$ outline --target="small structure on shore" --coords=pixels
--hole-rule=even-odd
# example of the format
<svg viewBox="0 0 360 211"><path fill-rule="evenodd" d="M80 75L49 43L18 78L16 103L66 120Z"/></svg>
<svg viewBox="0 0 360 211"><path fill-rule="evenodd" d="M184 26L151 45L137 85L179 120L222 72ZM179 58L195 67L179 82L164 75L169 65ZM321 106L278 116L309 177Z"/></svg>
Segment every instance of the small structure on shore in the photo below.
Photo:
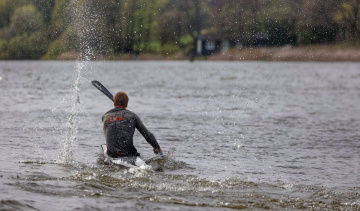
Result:
<svg viewBox="0 0 360 211"><path fill-rule="evenodd" d="M292 45L296 45L296 37L292 36L287 38L289 39L283 41L282 43L278 43L276 40L272 40L269 34L263 33L258 33L250 38L245 40L235 39L228 37L222 37L218 35L198 35L196 42L196 56L207 56L211 55L215 53L223 53L227 52L229 48L235 47L239 48L248 47L262 47L273 46Z"/></svg>
<svg viewBox="0 0 360 211"><path fill-rule="evenodd" d="M196 53L197 55L208 56L215 53L220 52L226 52L230 47L234 47L237 43L231 40L231 39L208 35L200 35L197 37L196 48Z"/></svg>

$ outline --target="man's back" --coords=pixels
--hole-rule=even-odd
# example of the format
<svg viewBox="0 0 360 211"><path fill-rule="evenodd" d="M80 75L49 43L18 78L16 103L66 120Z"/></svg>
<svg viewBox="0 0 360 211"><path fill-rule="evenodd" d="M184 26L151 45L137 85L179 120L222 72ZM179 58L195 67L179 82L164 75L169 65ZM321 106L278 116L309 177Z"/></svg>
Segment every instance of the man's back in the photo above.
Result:
<svg viewBox="0 0 360 211"><path fill-rule="evenodd" d="M153 134L149 132L143 124L139 117L134 113L128 110L123 108L118 107L113 109L112 109L103 115L102 119L103 121L103 127L109 156L135 156L139 155L136 149L133 144L133 137L136 127L139 131L153 148L160 148Z"/></svg>

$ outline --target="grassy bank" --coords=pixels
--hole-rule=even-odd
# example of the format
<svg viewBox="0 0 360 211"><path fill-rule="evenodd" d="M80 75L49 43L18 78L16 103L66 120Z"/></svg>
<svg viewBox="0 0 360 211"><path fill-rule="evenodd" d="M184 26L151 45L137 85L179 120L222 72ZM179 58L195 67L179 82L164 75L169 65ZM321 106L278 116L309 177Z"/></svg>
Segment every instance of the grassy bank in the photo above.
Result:
<svg viewBox="0 0 360 211"><path fill-rule="evenodd" d="M357 45L349 46L351 45L314 45L316 46L293 47L289 46L279 47L267 47L245 48L240 49L236 48L229 49L227 52L217 53L207 57L196 57L195 60L225 61L250 61L254 60L263 61L347 61L360 62L360 47ZM190 60L190 57L184 53L180 52L179 53L166 55L154 54L142 54L138 55L126 54L120 54L108 56L99 56L95 59L102 60ZM78 59L78 53L74 52L68 52L61 55L58 59L61 60L74 60Z"/></svg>
<svg viewBox="0 0 360 211"><path fill-rule="evenodd" d="M336 45L317 45L315 46L293 47L289 46L281 47L251 48L247 48L239 49L238 48L230 49L228 52L211 55L208 59L211 60L253 60L276 61L353 61L360 62L360 47L355 47Z"/></svg>

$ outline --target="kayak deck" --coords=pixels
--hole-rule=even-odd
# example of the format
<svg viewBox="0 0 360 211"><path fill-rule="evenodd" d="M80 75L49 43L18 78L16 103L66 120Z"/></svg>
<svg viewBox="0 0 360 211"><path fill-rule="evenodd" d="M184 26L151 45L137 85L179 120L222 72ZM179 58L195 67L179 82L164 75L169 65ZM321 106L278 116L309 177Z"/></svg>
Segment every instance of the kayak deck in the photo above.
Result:
<svg viewBox="0 0 360 211"><path fill-rule="evenodd" d="M153 170L158 171L164 170L163 169L163 167L167 161L167 156L160 154L162 155L157 155L153 157L146 159L145 161L141 159L142 158L136 156L130 157L113 158L107 155L107 148L106 144L101 144L101 153L103 153L105 157L105 162L109 162L117 165L126 167L131 168L138 168L145 165L146 166L151 166Z"/></svg>

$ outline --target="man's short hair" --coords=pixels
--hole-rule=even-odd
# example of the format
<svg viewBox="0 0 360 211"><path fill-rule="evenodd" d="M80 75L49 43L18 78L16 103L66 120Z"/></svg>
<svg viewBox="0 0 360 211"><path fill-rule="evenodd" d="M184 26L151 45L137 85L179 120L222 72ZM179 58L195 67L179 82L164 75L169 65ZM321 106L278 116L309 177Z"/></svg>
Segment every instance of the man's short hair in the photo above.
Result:
<svg viewBox="0 0 360 211"><path fill-rule="evenodd" d="M116 93L116 94L114 98L114 106L117 107L121 106L122 107L127 107L129 99L126 93L124 92L120 92Z"/></svg>

